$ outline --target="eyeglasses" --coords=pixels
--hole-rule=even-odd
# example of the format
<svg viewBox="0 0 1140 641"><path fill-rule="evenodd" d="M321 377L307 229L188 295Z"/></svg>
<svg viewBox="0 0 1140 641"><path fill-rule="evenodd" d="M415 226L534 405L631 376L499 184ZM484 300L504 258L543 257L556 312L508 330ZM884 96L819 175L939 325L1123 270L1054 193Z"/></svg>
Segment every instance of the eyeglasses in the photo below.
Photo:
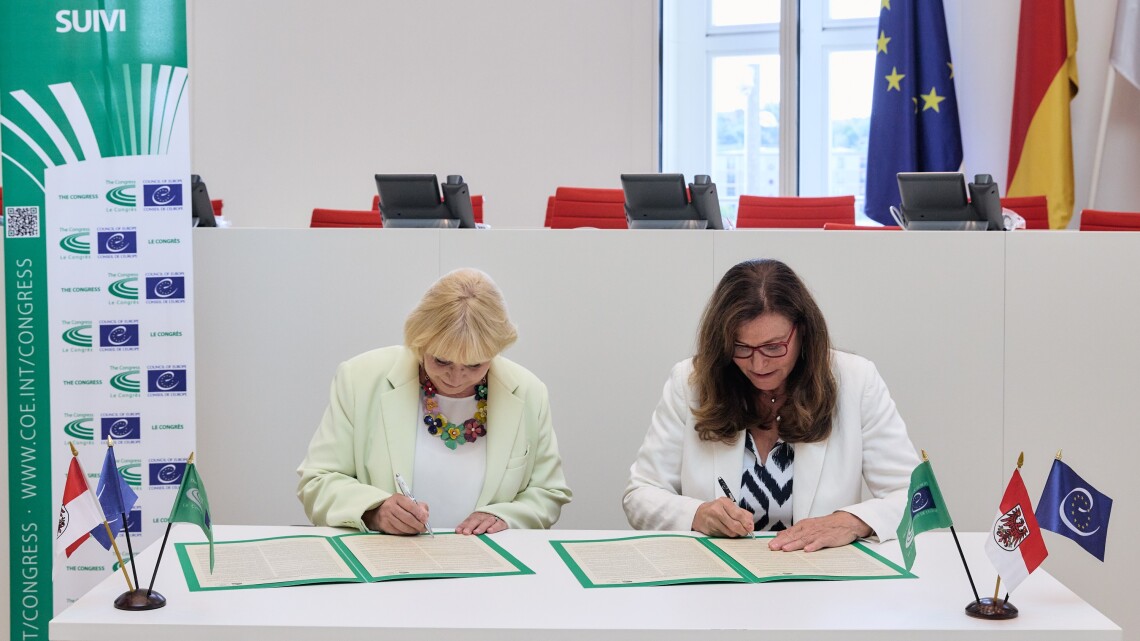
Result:
<svg viewBox="0 0 1140 641"><path fill-rule="evenodd" d="M794 326L787 339L783 341L767 343L759 346L752 346L741 343L734 343L733 352L733 358L738 359L751 359L754 353L759 352L764 358L779 358L787 355L789 349L789 345L796 331L796 327Z"/></svg>

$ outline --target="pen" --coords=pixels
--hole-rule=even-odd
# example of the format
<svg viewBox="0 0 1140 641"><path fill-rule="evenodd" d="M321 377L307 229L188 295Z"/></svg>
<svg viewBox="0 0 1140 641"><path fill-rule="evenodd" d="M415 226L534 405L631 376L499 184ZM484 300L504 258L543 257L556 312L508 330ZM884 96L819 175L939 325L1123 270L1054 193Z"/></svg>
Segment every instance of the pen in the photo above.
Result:
<svg viewBox="0 0 1140 641"><path fill-rule="evenodd" d="M727 498L735 504L737 503L727 484L722 477L718 476L717 480L723 492ZM750 538L755 538L755 533L754 531L749 534Z"/></svg>
<svg viewBox="0 0 1140 641"><path fill-rule="evenodd" d="M412 494L406 483L399 473L395 473L394 476L399 490L403 495L412 500L418 505L418 502ZM430 521L425 521L428 532L431 537L434 538L434 533L430 525Z"/></svg>

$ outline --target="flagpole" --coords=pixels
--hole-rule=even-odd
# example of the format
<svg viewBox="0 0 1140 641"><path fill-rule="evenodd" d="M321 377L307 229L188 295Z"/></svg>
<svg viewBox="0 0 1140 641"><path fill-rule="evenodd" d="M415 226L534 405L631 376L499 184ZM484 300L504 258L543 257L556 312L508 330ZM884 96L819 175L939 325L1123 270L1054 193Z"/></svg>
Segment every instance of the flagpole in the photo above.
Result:
<svg viewBox="0 0 1140 641"><path fill-rule="evenodd" d="M111 530L104 514L103 523L106 532L111 543L123 574L128 586L128 591L134 591L134 586L123 562L122 556L116 544L114 535ZM78 458L78 452L73 442L68 441L72 454L76 461L87 488L87 492L91 493L90 485L86 483L87 476L81 462ZM96 496L92 494L96 505L100 505ZM100 506L100 512L102 515L102 510Z"/></svg>
<svg viewBox="0 0 1140 641"><path fill-rule="evenodd" d="M153 589L153 587L172 525L172 521L168 521L167 526L160 548L150 583L147 590L147 596L149 597ZM187 467L192 465L195 453L191 452L186 463ZM177 503L182 497L181 491L177 497L175 507L177 507ZM172 514L175 512L172 509Z"/></svg>
<svg viewBox="0 0 1140 641"><path fill-rule="evenodd" d="M954 527L952 524L949 528L951 532L971 586L971 589L975 597L975 602L980 604L980 598L978 593L969 568L966 562L963 551Z"/></svg>
<svg viewBox="0 0 1140 641"><path fill-rule="evenodd" d="M130 561L132 573L134 576L134 583L141 588L137 573L137 569L133 561L133 547L131 542L128 524L128 515L125 513L120 513L122 518L123 530L128 549L128 557ZM113 448L113 442L112 438L108 434L107 441L107 448ZM121 558L119 563L122 564Z"/></svg>
<svg viewBox="0 0 1140 641"><path fill-rule="evenodd" d="M1108 67L1104 99L1094 155L1094 163L1092 173L1088 208L1094 208L1099 189L1100 176L1106 139L1108 122L1110 114L1116 74L1110 61Z"/></svg>

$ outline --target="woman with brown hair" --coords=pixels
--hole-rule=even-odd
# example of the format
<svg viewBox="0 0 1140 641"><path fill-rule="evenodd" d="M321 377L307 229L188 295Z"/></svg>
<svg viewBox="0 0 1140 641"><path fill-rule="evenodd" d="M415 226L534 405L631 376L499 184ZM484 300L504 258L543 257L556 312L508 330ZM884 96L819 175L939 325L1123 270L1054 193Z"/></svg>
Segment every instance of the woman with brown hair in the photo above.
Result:
<svg viewBox="0 0 1140 641"><path fill-rule="evenodd" d="M623 502L628 521L637 529L692 530L715 536L745 536L759 529L779 532L768 545L773 549L810 551L847 544L858 538L892 539L905 507L910 474L919 461L897 409L874 365L864 358L832 349L824 316L802 281L787 265L775 260L752 260L733 266L720 281L703 314L695 357L675 365L633 466ZM873 498L862 500L864 480Z"/></svg>

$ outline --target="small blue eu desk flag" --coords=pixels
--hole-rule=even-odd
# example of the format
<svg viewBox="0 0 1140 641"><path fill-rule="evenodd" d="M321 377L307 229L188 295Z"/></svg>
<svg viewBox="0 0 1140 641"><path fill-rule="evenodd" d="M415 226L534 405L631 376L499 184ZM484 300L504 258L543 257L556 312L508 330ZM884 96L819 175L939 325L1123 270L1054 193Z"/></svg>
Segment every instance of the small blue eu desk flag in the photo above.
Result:
<svg viewBox="0 0 1140 641"><path fill-rule="evenodd" d="M884 224L895 224L888 207L900 204L896 173L920 171L957 171L961 166L963 155L951 59L942 0L883 0L880 15L868 150L865 211L870 218Z"/></svg>
<svg viewBox="0 0 1140 641"><path fill-rule="evenodd" d="M105 515L111 535L117 535L119 531L126 529L125 516L129 514L138 499L137 494L123 478L119 472L112 444L109 441L96 492L97 497ZM111 541L106 528L100 526L91 530L91 534L106 549L111 549Z"/></svg>
<svg viewBox="0 0 1140 641"><path fill-rule="evenodd" d="M1035 514L1040 527L1073 539L1088 552L1103 562L1108 524L1113 500L1098 491L1086 482L1061 460L1058 453L1037 506Z"/></svg>

